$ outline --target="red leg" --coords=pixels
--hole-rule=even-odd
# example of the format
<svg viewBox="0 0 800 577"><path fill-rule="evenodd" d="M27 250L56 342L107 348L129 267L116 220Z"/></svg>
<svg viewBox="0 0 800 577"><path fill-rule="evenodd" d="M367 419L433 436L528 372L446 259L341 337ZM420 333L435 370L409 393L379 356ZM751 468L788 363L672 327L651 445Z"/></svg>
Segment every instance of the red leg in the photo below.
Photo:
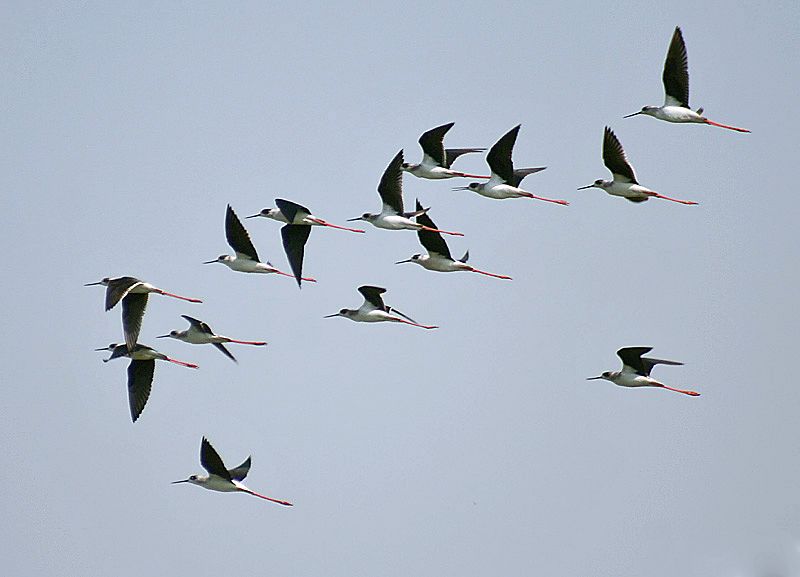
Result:
<svg viewBox="0 0 800 577"><path fill-rule="evenodd" d="M164 291L163 290L158 293L165 296L169 296L175 298L195 303L202 303L202 300L193 298L185 297Z"/></svg>
<svg viewBox="0 0 800 577"><path fill-rule="evenodd" d="M747 129L741 128L736 127L715 122L705 118L705 123L715 126L736 131L741 132L750 133L751 131Z"/></svg>
<svg viewBox="0 0 800 577"><path fill-rule="evenodd" d="M167 357L166 356L165 360L183 366L196 369L199 368L198 365L181 361Z"/></svg>
<svg viewBox="0 0 800 577"><path fill-rule="evenodd" d="M674 388L664 385L662 385L663 388L676 392L684 394L691 396L700 396L700 393L693 391L689 390L685 390Z"/></svg>
<svg viewBox="0 0 800 577"><path fill-rule="evenodd" d="M469 271L496 278L510 280L514 280L509 276L496 274L480 270L473 267L470 267Z"/></svg>
<svg viewBox="0 0 800 577"><path fill-rule="evenodd" d="M267 342L259 341L249 341L241 340L231 339L227 342L250 345L262 346L267 345Z"/></svg>
<svg viewBox="0 0 800 577"><path fill-rule="evenodd" d="M420 227L424 230L425 230L433 232L437 232L443 234L451 235L456 236L464 236L463 233L457 232L453 232L441 230L425 226Z"/></svg>
<svg viewBox="0 0 800 577"><path fill-rule="evenodd" d="M551 199L534 195L531 193L527 192L521 195L528 198L530 198L563 205L569 205L568 201L557 199Z"/></svg>
<svg viewBox="0 0 800 577"><path fill-rule="evenodd" d="M687 205L698 205L699 203L694 201L684 200L677 199L665 196L658 193L653 193L648 195L649 196L679 203Z"/></svg>
<svg viewBox="0 0 800 577"><path fill-rule="evenodd" d="M265 496L249 489L243 488L239 488L244 492L257 497L279 504L286 506L293 506L293 504L287 501L284 501Z"/></svg>
<svg viewBox="0 0 800 577"><path fill-rule="evenodd" d="M350 228L329 223L321 219L308 219L320 225L334 228L357 233L365 233L365 230L359 229Z"/></svg>

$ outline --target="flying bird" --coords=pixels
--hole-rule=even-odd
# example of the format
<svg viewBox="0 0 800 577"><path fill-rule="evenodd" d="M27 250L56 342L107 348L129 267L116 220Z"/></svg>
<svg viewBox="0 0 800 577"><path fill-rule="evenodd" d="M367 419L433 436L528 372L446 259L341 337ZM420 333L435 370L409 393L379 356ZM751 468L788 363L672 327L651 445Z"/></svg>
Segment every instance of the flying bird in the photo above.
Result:
<svg viewBox="0 0 800 577"><path fill-rule="evenodd" d="M603 149L603 162L612 174L612 181L607 181L599 179L592 184L578 188L580 190L591 188L599 188L611 195L623 197L632 202L639 203L646 201L651 197L658 198L688 205L697 205L697 202L677 199L665 196L638 184L634 170L628 160L621 144L612 130L607 125L604 130Z"/></svg>
<svg viewBox="0 0 800 577"><path fill-rule="evenodd" d="M718 123L710 120L702 115L704 108L699 108L694 112L689 106L689 85L688 62L686 47L680 27L676 27L670 44L664 66L662 77L665 90L665 100L663 106L645 106L639 111L625 116L625 118L641 114L647 115L662 120L675 123L702 123L741 132L750 132L750 130Z"/></svg>
<svg viewBox="0 0 800 577"><path fill-rule="evenodd" d="M201 466L207 471L208 475L192 475L184 480L176 481L172 484L185 483L190 483L210 490L222 492L242 492L285 506L294 506L290 502L276 499L257 493L246 487L242 483L249 471L251 464L251 457L247 458L244 462L234 469L228 470L225 466L220 456L204 436L201 441L200 458Z"/></svg>
<svg viewBox="0 0 800 577"><path fill-rule="evenodd" d="M227 255L221 255L215 260L204 262L203 264L221 263L237 272L270 274L274 273L292 278L294 275L282 271L272 266L269 260L265 263L261 262L248 233L230 205L227 205L225 224L227 242L235 252L235 256ZM302 281L317 282L312 278L301 278Z"/></svg>
<svg viewBox="0 0 800 577"><path fill-rule="evenodd" d="M133 349L136 345L147 303L149 293L154 293L196 303L202 303L200 299L190 298L170 293L133 277L126 276L114 278L105 277L100 281L83 285L88 286L102 285L106 286L105 311L111 310L121 299L122 303L122 316L123 330L126 342L129 348Z"/></svg>
<svg viewBox="0 0 800 577"><path fill-rule="evenodd" d="M421 244L427 251L428 255L416 254L406 260L399 261L394 264L400 264L410 262L417 264L428 270L439 272L451 272L462 271L473 272L497 278L511 280L510 276L496 274L480 270L466 264L469 257L468 250L460 260L453 259L446 242L439 233L421 229L417 232ZM435 230L436 226L426 213L416 217L417 222ZM422 210L421 203L417 200L417 211Z"/></svg>
<svg viewBox="0 0 800 577"><path fill-rule="evenodd" d="M410 219L419 215L420 211L410 212L404 212L402 193L402 175L403 153L401 149L387 167L378 186L378 192L382 201L382 210L380 214L365 213L360 217L348 219L350 221L364 220L379 228L391 230L418 230L425 226ZM434 232L458 236L464 236L459 232L451 232L435 229L430 229ZM423 213L430 209L423 209Z"/></svg>
<svg viewBox="0 0 800 577"><path fill-rule="evenodd" d="M419 178L432 179L444 179L456 177L489 178L485 176L475 175L452 170L451 165L459 157L465 154L485 151L485 148L471 148L445 149L443 142L445 134L455 125L451 122L429 130L421 135L418 141L423 151L423 159L419 164L403 163L401 169Z"/></svg>
<svg viewBox="0 0 800 577"><path fill-rule="evenodd" d="M670 387L650 377L650 373L653 367L658 364L671 365L682 365L683 363L675 361L648 358L641 356L651 351L653 347L627 347L619 349L617 353L623 364L622 370L614 372L610 371L603 372L600 376L592 377L586 380L602 379L610 381L619 386L628 387L657 387L691 396L699 396L700 393L689 390L684 390Z"/></svg>
<svg viewBox="0 0 800 577"><path fill-rule="evenodd" d="M426 329L435 329L439 327L419 324L408 316L393 308L386 306L381 296L387 290L384 288L364 285L359 287L358 290L364 297L364 302L359 309L342 309L337 313L324 317L329 318L340 316L358 322L397 322L411 325Z"/></svg>
<svg viewBox="0 0 800 577"><path fill-rule="evenodd" d="M247 218L263 217L287 223L281 230L282 241L284 249L298 285L301 286L303 261L305 245L310 234L311 226L324 226L363 234L365 230L349 228L331 224L312 215L306 207L284 199L275 199L278 208L265 208L257 214L246 217Z"/></svg>
<svg viewBox="0 0 800 577"><path fill-rule="evenodd" d="M126 357L131 359L127 372L127 382L129 405L132 421L136 422L147 403L151 390L156 360L162 360L190 368L199 368L196 364L189 363L173 359L148 346L140 344L135 345L133 354L129 354L128 345L112 343L107 347L95 349L97 351L111 350L111 355L102 361L107 362L115 358Z"/></svg>
<svg viewBox="0 0 800 577"><path fill-rule="evenodd" d="M191 344L211 344L230 359L236 362L235 358L222 343L233 343L260 346L268 344L263 341L255 341L237 340L224 336L215 334L208 324L204 322L186 315L180 316L190 323L190 327L186 330L182 331L173 330L168 334L159 336L156 338L173 338Z"/></svg>
<svg viewBox="0 0 800 577"><path fill-rule="evenodd" d="M265 217L286 224L317 226L323 226L358 233L364 233L365 231L361 229L357 229L336 225L313 215L308 208L293 202L282 199L276 199L276 204L277 208L264 208L257 214L248 216L247 218Z"/></svg>
<svg viewBox="0 0 800 577"><path fill-rule="evenodd" d="M562 205L568 205L568 201L540 197L518 187L523 177L544 169L542 168L519 169L515 171L512 159L513 148L521 125L517 125L500 138L490 149L486 159L491 171L491 177L487 183L478 183L474 182L465 187L456 187L452 190L469 190L491 199L502 199L523 197L541 200Z"/></svg>

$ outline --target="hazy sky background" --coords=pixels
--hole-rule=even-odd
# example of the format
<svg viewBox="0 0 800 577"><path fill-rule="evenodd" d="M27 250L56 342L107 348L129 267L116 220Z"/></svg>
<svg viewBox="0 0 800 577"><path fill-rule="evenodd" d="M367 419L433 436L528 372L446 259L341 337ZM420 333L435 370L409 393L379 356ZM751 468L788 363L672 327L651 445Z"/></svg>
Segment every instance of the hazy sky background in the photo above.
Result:
<svg viewBox="0 0 800 577"><path fill-rule="evenodd" d="M622 1L609 4L481 2L350 4L7 2L0 7L2 85L2 244L4 248L2 452L2 571L8 575L253 575L367 577L527 575L621 577L800 576L800 388L794 375L798 325L798 192L796 188L800 37L798 4L652 3ZM447 145L488 146L518 122L522 126L514 156L517 166L549 166L524 182L533 193L571 200L569 208L527 200L494 201L450 188L467 182L405 179L406 203L419 196L438 225L467 236L447 239L455 255L469 247L475 266L514 277L513 282L392 264L420 251L415 233L371 229L364 235L315 228L307 245L305 272L320 281L300 290L287 278L238 274L203 262L228 251L222 226L227 202L243 217L288 197L334 223L380 208L375 188L386 165L401 146L411 162L421 157L416 141L424 129L454 120ZM196 371L159 362L150 401L137 424L130 423L125 386L127 359L105 364L93 349L122 339L119 309L103 313L103 290L82 284L120 275L137 276L167 290L205 299L201 306L152 296L139 341L202 367ZM692 103L714 120L752 129L752 134L621 116L662 100L661 69L674 25L681 25L688 46ZM697 200L697 207L651 201L639 206L581 186L608 176L600 157L603 126L616 131L643 184L664 194ZM199 472L198 448L205 434L231 467L253 454L249 487L296 504L294 508L168 482ZM619 368L615 350L626 345L654 345L654 355L687 363L653 372L667 383L703 392L697 399L654 389L631 390L584 378ZM438 331L321 318L343 307L358 307L358 284L386 286L386 301ZM153 337L186 326L179 314L194 315L229 337L269 340L268 348L231 346L239 366L212 349ZM286 268L277 222L251 219L245 222L262 257ZM459 159L460 169L483 172L483 154Z"/></svg>

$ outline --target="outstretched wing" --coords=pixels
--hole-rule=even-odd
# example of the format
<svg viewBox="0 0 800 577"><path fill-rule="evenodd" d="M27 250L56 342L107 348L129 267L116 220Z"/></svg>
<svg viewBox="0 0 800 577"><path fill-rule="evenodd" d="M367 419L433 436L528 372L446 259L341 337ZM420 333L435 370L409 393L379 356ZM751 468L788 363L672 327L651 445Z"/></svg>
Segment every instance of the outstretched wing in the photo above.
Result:
<svg viewBox="0 0 800 577"><path fill-rule="evenodd" d="M487 150L484 148L460 148L458 149L445 149L445 161L444 168L450 168L453 162L459 157L465 154L480 152Z"/></svg>
<svg viewBox="0 0 800 577"><path fill-rule="evenodd" d="M681 106L689 109L689 83L687 51L680 27L676 27L670 44L664 66L662 77L665 90L665 106Z"/></svg>
<svg viewBox="0 0 800 577"><path fill-rule="evenodd" d="M132 360L129 365L127 371L128 380L127 383L129 405L132 421L136 422L144 408L149 398L151 390L155 365L155 360Z"/></svg>
<svg viewBox="0 0 800 577"><path fill-rule="evenodd" d="M120 277L118 278L112 279L108 282L106 290L105 309L107 311L114 307L129 291L137 285L143 282L133 277Z"/></svg>
<svg viewBox="0 0 800 577"><path fill-rule="evenodd" d="M637 184L635 173L627 158L623 148L613 131L607 125L604 130L603 151L603 160L605 165L612 174L615 180Z"/></svg>
<svg viewBox="0 0 800 577"><path fill-rule="evenodd" d="M301 219L311 214L309 209L296 203L283 199L275 199L276 206L286 218L289 224L299 224L294 222L297 215L301 214Z"/></svg>
<svg viewBox="0 0 800 577"><path fill-rule="evenodd" d="M381 295L386 292L386 288L365 285L358 287L358 290L362 295L367 303L368 303L378 310L387 310L387 308L383 301Z"/></svg>
<svg viewBox="0 0 800 577"><path fill-rule="evenodd" d="M494 144L487 155L487 162L492 172L507 183L511 182L514 177L514 171L512 159L513 148L521 125L518 125L509 131Z"/></svg>
<svg viewBox="0 0 800 577"><path fill-rule="evenodd" d="M225 467L221 458L205 437L203 437L201 443L200 462L204 469L210 474L219 476L231 482L231 475Z"/></svg>
<svg viewBox="0 0 800 577"><path fill-rule="evenodd" d="M127 347L129 351L133 351L137 342L148 299L148 293L129 293L126 297L122 299L122 319L123 331Z"/></svg>
<svg viewBox="0 0 800 577"><path fill-rule="evenodd" d="M230 205L228 205L226 212L225 226L227 242L237 254L253 260L260 263L259 257L247 231Z"/></svg>
<svg viewBox="0 0 800 577"><path fill-rule="evenodd" d="M429 253L436 253L452 260L448 246L440 233L429 230L419 229L417 232L420 242ZM420 213L416 218L417 223L429 228L436 229L436 225L426 213ZM416 205L417 211L423 211L421 204L417 198Z"/></svg>
<svg viewBox="0 0 800 577"><path fill-rule="evenodd" d="M304 248L311 231L311 226L303 225L287 224L281 228L281 233L283 245L285 252L298 286L301 286L302 269L304 256Z"/></svg>
<svg viewBox="0 0 800 577"><path fill-rule="evenodd" d="M244 462L237 467L228 471L229 474L232 480L240 481L244 480L248 473L251 466L251 457L248 457Z"/></svg>
<svg viewBox="0 0 800 577"><path fill-rule="evenodd" d="M400 150L388 165L383 174L377 189L384 205L389 207L398 214L403 214L402 183L403 150Z"/></svg>
<svg viewBox="0 0 800 577"><path fill-rule="evenodd" d="M418 141L423 150L424 154L426 155L438 165L444 167L447 161L446 154L443 143L443 139L446 133L453 127L454 123L451 122L431 129L421 135Z"/></svg>

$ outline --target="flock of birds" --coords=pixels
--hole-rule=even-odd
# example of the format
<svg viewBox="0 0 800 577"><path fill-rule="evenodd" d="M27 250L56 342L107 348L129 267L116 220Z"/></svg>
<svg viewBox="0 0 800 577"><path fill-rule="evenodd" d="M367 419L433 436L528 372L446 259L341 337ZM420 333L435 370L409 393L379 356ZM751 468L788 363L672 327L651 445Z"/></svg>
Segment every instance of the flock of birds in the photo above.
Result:
<svg viewBox="0 0 800 577"><path fill-rule="evenodd" d="M454 260L442 235L464 236L460 233L439 229L417 199L414 211L405 211L402 190L403 172L425 179L476 178L487 182L474 182L453 190L469 190L492 199L527 198L568 206L568 201L542 197L520 188L523 179L545 168L515 168L511 156L521 125L511 129L490 148L486 158L491 175L481 176L453 170L452 165L461 155L483 152L484 148L446 149L443 141L453 122L426 131L419 139L424 156L419 164L405 163L401 149L386 168L378 186L382 207L380 214L366 213L349 221L365 221L378 228L390 230L415 230L427 254L417 254L395 264L414 263L435 272L471 272L506 280L512 277L478 269L468 264L469 252ZM156 359L196 369L195 364L177 360L137 342L149 294L153 293L197 303L201 300L170 293L136 278L125 276L88 284L106 286L105 309L110 310L121 302L124 342L99 349L112 352L106 361L122 357L130 358L127 379L130 413L134 422L139 418L150 395ZM236 254L220 256L203 264L220 263L237 272L271 274L293 277L298 285L316 280L302 276L305 246L313 226L323 226L358 233L366 231L333 224L312 214L308 208L285 199L276 199L276 208L266 208L246 218L264 217L284 223L280 233L292 274L281 271L268 262L261 261L247 231L231 206L227 206L225 221L226 240ZM700 123L742 132L749 130L714 122L703 116L703 108L690 109L687 53L681 30L676 26L667 54L662 77L665 90L665 100L663 106L644 106L639 112L625 116L646 115L672 123ZM602 154L604 163L612 175L612 180L599 180L578 189L598 188L637 204L655 198L693 206L696 202L668 197L639 184L620 142L612 130L605 127ZM201 443L200 460L208 475L193 475L176 483L188 482L211 490L226 492L243 492L283 505L292 506L290 502L271 498L248 489L242 483L250 469L251 457L230 471L204 436ZM644 357L652 347L625 347L617 352L623 364L621 371L607 371L588 380L603 379L625 387L656 387L698 397L698 392L669 387L649 375L656 364L677 365L681 362ZM390 322L406 324L425 329L437 329L432 325L421 324L383 302L384 287L362 286L357 289L365 300L358 309L343 309L327 317L342 317L358 322ZM263 346L266 342L235 339L217 334L203 321L182 314L190 326L185 331L174 330L158 338L171 338L192 344L211 344L231 360L237 361L225 345L229 343Z"/></svg>

